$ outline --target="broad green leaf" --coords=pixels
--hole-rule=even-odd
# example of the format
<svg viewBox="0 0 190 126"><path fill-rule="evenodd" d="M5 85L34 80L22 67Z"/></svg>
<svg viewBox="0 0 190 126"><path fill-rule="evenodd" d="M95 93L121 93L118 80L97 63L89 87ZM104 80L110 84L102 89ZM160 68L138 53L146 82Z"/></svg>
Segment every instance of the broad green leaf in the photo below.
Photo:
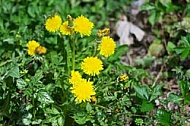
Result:
<svg viewBox="0 0 190 126"><path fill-rule="evenodd" d="M32 121L32 125L36 125L41 123L43 121L41 119L37 119L39 120Z"/></svg>
<svg viewBox="0 0 190 126"><path fill-rule="evenodd" d="M160 122L162 125L166 126L170 126L171 114L172 113L165 111L167 110L160 109L158 110L157 111L155 115L156 116L156 120Z"/></svg>
<svg viewBox="0 0 190 126"><path fill-rule="evenodd" d="M148 20L152 26L155 24L157 18L157 14L156 10L152 10L150 13L150 17L149 15Z"/></svg>
<svg viewBox="0 0 190 126"><path fill-rule="evenodd" d="M181 56L180 56L182 60L186 59L190 54L190 53L189 49L184 49L181 54Z"/></svg>
<svg viewBox="0 0 190 126"><path fill-rule="evenodd" d="M21 90L25 89L25 88L27 85L27 83L22 79L17 79L16 84L17 88Z"/></svg>
<svg viewBox="0 0 190 126"><path fill-rule="evenodd" d="M150 101L152 101L156 99L156 98L162 94L161 90L161 86L159 85L158 85L154 87L152 93L151 91Z"/></svg>
<svg viewBox="0 0 190 126"><path fill-rule="evenodd" d="M181 39L185 47L190 47L190 42L188 38L189 38L189 34L186 38L186 36L182 36Z"/></svg>
<svg viewBox="0 0 190 126"><path fill-rule="evenodd" d="M54 107L51 108L47 108L45 109L45 113L49 114L58 115L61 113Z"/></svg>
<svg viewBox="0 0 190 126"><path fill-rule="evenodd" d="M87 103L86 108L87 112L90 113L91 113L92 109L92 107L90 103Z"/></svg>
<svg viewBox="0 0 190 126"><path fill-rule="evenodd" d="M143 102L140 109L141 112L145 112L152 111L154 109L154 105L153 104L143 100Z"/></svg>
<svg viewBox="0 0 190 126"><path fill-rule="evenodd" d="M149 3L148 3L146 4L145 4L141 6L141 10L150 10L155 9L155 6L154 6Z"/></svg>
<svg viewBox="0 0 190 126"><path fill-rule="evenodd" d="M148 52L148 56L157 56L161 55L164 49L164 48L163 44L162 44L160 39L156 39L152 42L154 43L150 43L152 44L149 46Z"/></svg>
<svg viewBox="0 0 190 126"><path fill-rule="evenodd" d="M187 48L183 47L178 47L174 48L174 49L177 54L180 54Z"/></svg>
<svg viewBox="0 0 190 126"><path fill-rule="evenodd" d="M39 102L47 104L52 103L54 102L47 92L41 91L37 93L37 98Z"/></svg>
<svg viewBox="0 0 190 126"><path fill-rule="evenodd" d="M139 65L142 65L144 67L149 67L151 64L154 59L155 61L155 57L153 56L148 56L150 57L146 57L142 59L137 59L133 60Z"/></svg>
<svg viewBox="0 0 190 126"><path fill-rule="evenodd" d="M183 99L183 97L182 99L179 95L171 93L170 93L168 98L169 98L170 101L174 103L180 104Z"/></svg>
<svg viewBox="0 0 190 126"><path fill-rule="evenodd" d="M60 115L57 120L58 125L60 126L64 126L65 122L65 120L64 116L62 116Z"/></svg>
<svg viewBox="0 0 190 126"><path fill-rule="evenodd" d="M86 119L86 115L83 113L76 113L76 115L75 113L73 117L75 121L75 122L79 124L80 125L81 125L85 124L87 120Z"/></svg>
<svg viewBox="0 0 190 126"><path fill-rule="evenodd" d="M142 86L133 85L134 88L136 92L138 97L145 100L148 100L149 98L148 92L146 87Z"/></svg>
<svg viewBox="0 0 190 126"><path fill-rule="evenodd" d="M190 104L190 94L186 94L188 95L184 98L184 104L187 105L185 104Z"/></svg>
<svg viewBox="0 0 190 126"><path fill-rule="evenodd" d="M7 75L8 76L10 76L14 78L19 78L20 77L19 68L16 64L12 69L10 69Z"/></svg>
<svg viewBox="0 0 190 126"><path fill-rule="evenodd" d="M176 47L174 43L173 45L173 43L169 41L167 45L167 51L169 54L173 51L174 51L175 46Z"/></svg>
<svg viewBox="0 0 190 126"><path fill-rule="evenodd" d="M179 81L180 90L183 97L185 98L187 95L189 89L187 83L189 82L183 81Z"/></svg>
<svg viewBox="0 0 190 126"><path fill-rule="evenodd" d="M116 49L114 54L109 57L108 56L108 61L112 62L118 60L121 56L127 52L128 48L128 46L126 45L120 45L122 46L118 46Z"/></svg>

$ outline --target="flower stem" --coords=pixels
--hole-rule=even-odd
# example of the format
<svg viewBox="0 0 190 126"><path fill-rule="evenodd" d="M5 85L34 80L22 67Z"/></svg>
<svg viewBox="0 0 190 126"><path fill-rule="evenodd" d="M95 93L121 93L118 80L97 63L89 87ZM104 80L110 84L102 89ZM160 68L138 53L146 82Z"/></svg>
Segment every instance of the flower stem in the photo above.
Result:
<svg viewBox="0 0 190 126"><path fill-rule="evenodd" d="M75 41L74 34L71 38L72 44L72 70L76 69L75 68Z"/></svg>
<svg viewBox="0 0 190 126"><path fill-rule="evenodd" d="M97 104L92 104L92 106L96 107L107 110L109 109L105 107Z"/></svg>

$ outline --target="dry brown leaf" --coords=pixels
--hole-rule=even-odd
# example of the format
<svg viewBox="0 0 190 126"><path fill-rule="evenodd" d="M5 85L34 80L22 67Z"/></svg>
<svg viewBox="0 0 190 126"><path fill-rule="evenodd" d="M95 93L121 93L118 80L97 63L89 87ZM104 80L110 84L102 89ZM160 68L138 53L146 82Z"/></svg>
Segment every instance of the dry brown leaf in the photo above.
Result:
<svg viewBox="0 0 190 126"><path fill-rule="evenodd" d="M128 22L126 16L125 17L124 15L123 20L119 20L116 24L116 31L117 35L121 38L120 39L119 41L120 45L124 45L125 44L130 45L134 43L133 38L131 35L132 34L134 34L138 41L141 41L143 38L145 34L145 32L139 28L139 27L135 25L130 22Z"/></svg>

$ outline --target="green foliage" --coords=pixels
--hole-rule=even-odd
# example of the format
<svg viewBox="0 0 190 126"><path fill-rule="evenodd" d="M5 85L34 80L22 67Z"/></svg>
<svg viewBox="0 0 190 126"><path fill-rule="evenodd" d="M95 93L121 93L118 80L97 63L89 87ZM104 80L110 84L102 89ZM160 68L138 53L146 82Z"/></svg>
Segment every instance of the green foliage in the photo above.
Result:
<svg viewBox="0 0 190 126"><path fill-rule="evenodd" d="M155 114L157 121L158 121L164 126L170 126L171 117L171 113L166 111L167 110L160 109L156 111L156 116Z"/></svg>
<svg viewBox="0 0 190 126"><path fill-rule="evenodd" d="M148 21L149 21L151 25L153 25L157 22L161 22L162 21L162 17L164 14L165 13L169 13L179 9L179 7L175 5L169 0L163 0L161 1L157 1L154 3L148 2L142 6L142 10L146 10L150 11L149 18L148 16Z"/></svg>
<svg viewBox="0 0 190 126"><path fill-rule="evenodd" d="M187 125L187 120L190 115L186 112L186 105L189 105L190 99L189 87L190 69L182 63L188 60L190 54L189 15L189 3L185 4L177 4L177 2L166 0L149 1L142 6L142 9L147 11L149 15L148 20L151 25L151 32L156 35L156 39L150 45L146 56L142 59L134 59L139 66L126 66L121 63L120 58L131 48L126 45L116 45L115 53L107 58L99 55L97 50L100 38L97 36L97 32L100 28L107 27L112 27L112 22L116 21L119 13L123 13L130 14L128 7L133 0L128 1L124 0L115 1L105 0L94 1L92 0L53 0L45 1L35 0L31 1L13 0L1 0L0 14L2 18L0 20L0 41L0 105L0 125L34 125L73 126L77 125L110 126L115 125L122 126L130 124L133 125L154 125L155 119L158 125L168 126L173 125ZM94 76L90 76L83 73L82 77L87 79L93 81L96 93L94 102L93 100L77 103L72 92L72 86L69 82L73 65L73 59L75 60L75 70L82 73L81 66L81 62L88 56L98 56L103 62L104 70L101 71L99 75ZM45 20L54 14L59 14L65 22L69 14L74 18L80 15L84 15L90 19L95 25L91 36L86 37L75 34L75 57L73 58L73 53L72 37L63 35L58 32L50 33L44 28ZM31 40L36 40L43 46L47 48L46 54L42 55L29 56L27 53L27 42ZM168 90L167 85L170 80L174 81L179 88L179 92L171 92L166 98L164 90ZM154 69L153 63L160 65L164 67L155 75L151 69ZM177 111L173 110L168 107L169 102L179 107ZM121 75L126 75L126 80L119 79ZM160 100L159 106L154 102ZM157 26L160 22L161 26ZM165 33L169 34L167 37Z"/></svg>

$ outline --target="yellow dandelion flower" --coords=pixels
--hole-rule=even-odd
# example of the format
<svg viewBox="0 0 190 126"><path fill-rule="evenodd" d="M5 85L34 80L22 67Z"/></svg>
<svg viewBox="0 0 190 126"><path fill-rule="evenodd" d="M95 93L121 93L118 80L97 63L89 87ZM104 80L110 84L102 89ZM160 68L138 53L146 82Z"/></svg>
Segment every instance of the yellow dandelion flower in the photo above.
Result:
<svg viewBox="0 0 190 126"><path fill-rule="evenodd" d="M71 35L72 29L73 28L69 26L69 22L67 21L65 21L65 23L64 21L60 27L60 32L64 35Z"/></svg>
<svg viewBox="0 0 190 126"><path fill-rule="evenodd" d="M104 36L103 38L102 36L102 39L98 49L100 50L100 54L106 57L110 56L110 55L114 54L114 53L116 46L116 45L113 39L108 36Z"/></svg>
<svg viewBox="0 0 190 126"><path fill-rule="evenodd" d="M74 85L75 85L80 82L82 78L81 74L77 71L72 70L71 73L71 77L69 78L69 82Z"/></svg>
<svg viewBox="0 0 190 126"><path fill-rule="evenodd" d="M72 89L71 93L72 92L76 98L75 101L79 103L87 101L90 101L91 97L91 96L96 94L94 90L93 82L89 81L88 81L85 79L81 79L81 80L76 86L72 86L74 87L70 89Z"/></svg>
<svg viewBox="0 0 190 126"><path fill-rule="evenodd" d="M91 99L92 102L97 102L97 98L94 96L92 96Z"/></svg>
<svg viewBox="0 0 190 126"><path fill-rule="evenodd" d="M42 46L38 46L36 49L36 52L39 54L45 54L47 50L46 48Z"/></svg>
<svg viewBox="0 0 190 126"><path fill-rule="evenodd" d="M48 31L53 32L57 31L57 29L58 31L61 25L62 21L62 20L60 16L56 14L55 15L51 17L46 20L45 27Z"/></svg>
<svg viewBox="0 0 190 126"><path fill-rule="evenodd" d="M119 77L120 79L120 81L124 82L125 81L129 78L128 77L126 74L124 74Z"/></svg>
<svg viewBox="0 0 190 126"><path fill-rule="evenodd" d="M28 54L31 56L34 56L36 52L36 48L40 46L40 44L34 40L30 41L27 43L28 50Z"/></svg>
<svg viewBox="0 0 190 126"><path fill-rule="evenodd" d="M90 20L85 17L81 15L82 16L80 16L73 20L75 21L73 21L74 29L75 31L80 33L81 36L84 35L90 36L91 35L91 31L94 25L91 21L90 23Z"/></svg>
<svg viewBox="0 0 190 126"><path fill-rule="evenodd" d="M99 74L102 69L103 71L103 64L101 60L96 57L88 57L84 59L81 65L81 67L84 72L85 73L89 75L90 75L94 76Z"/></svg>

